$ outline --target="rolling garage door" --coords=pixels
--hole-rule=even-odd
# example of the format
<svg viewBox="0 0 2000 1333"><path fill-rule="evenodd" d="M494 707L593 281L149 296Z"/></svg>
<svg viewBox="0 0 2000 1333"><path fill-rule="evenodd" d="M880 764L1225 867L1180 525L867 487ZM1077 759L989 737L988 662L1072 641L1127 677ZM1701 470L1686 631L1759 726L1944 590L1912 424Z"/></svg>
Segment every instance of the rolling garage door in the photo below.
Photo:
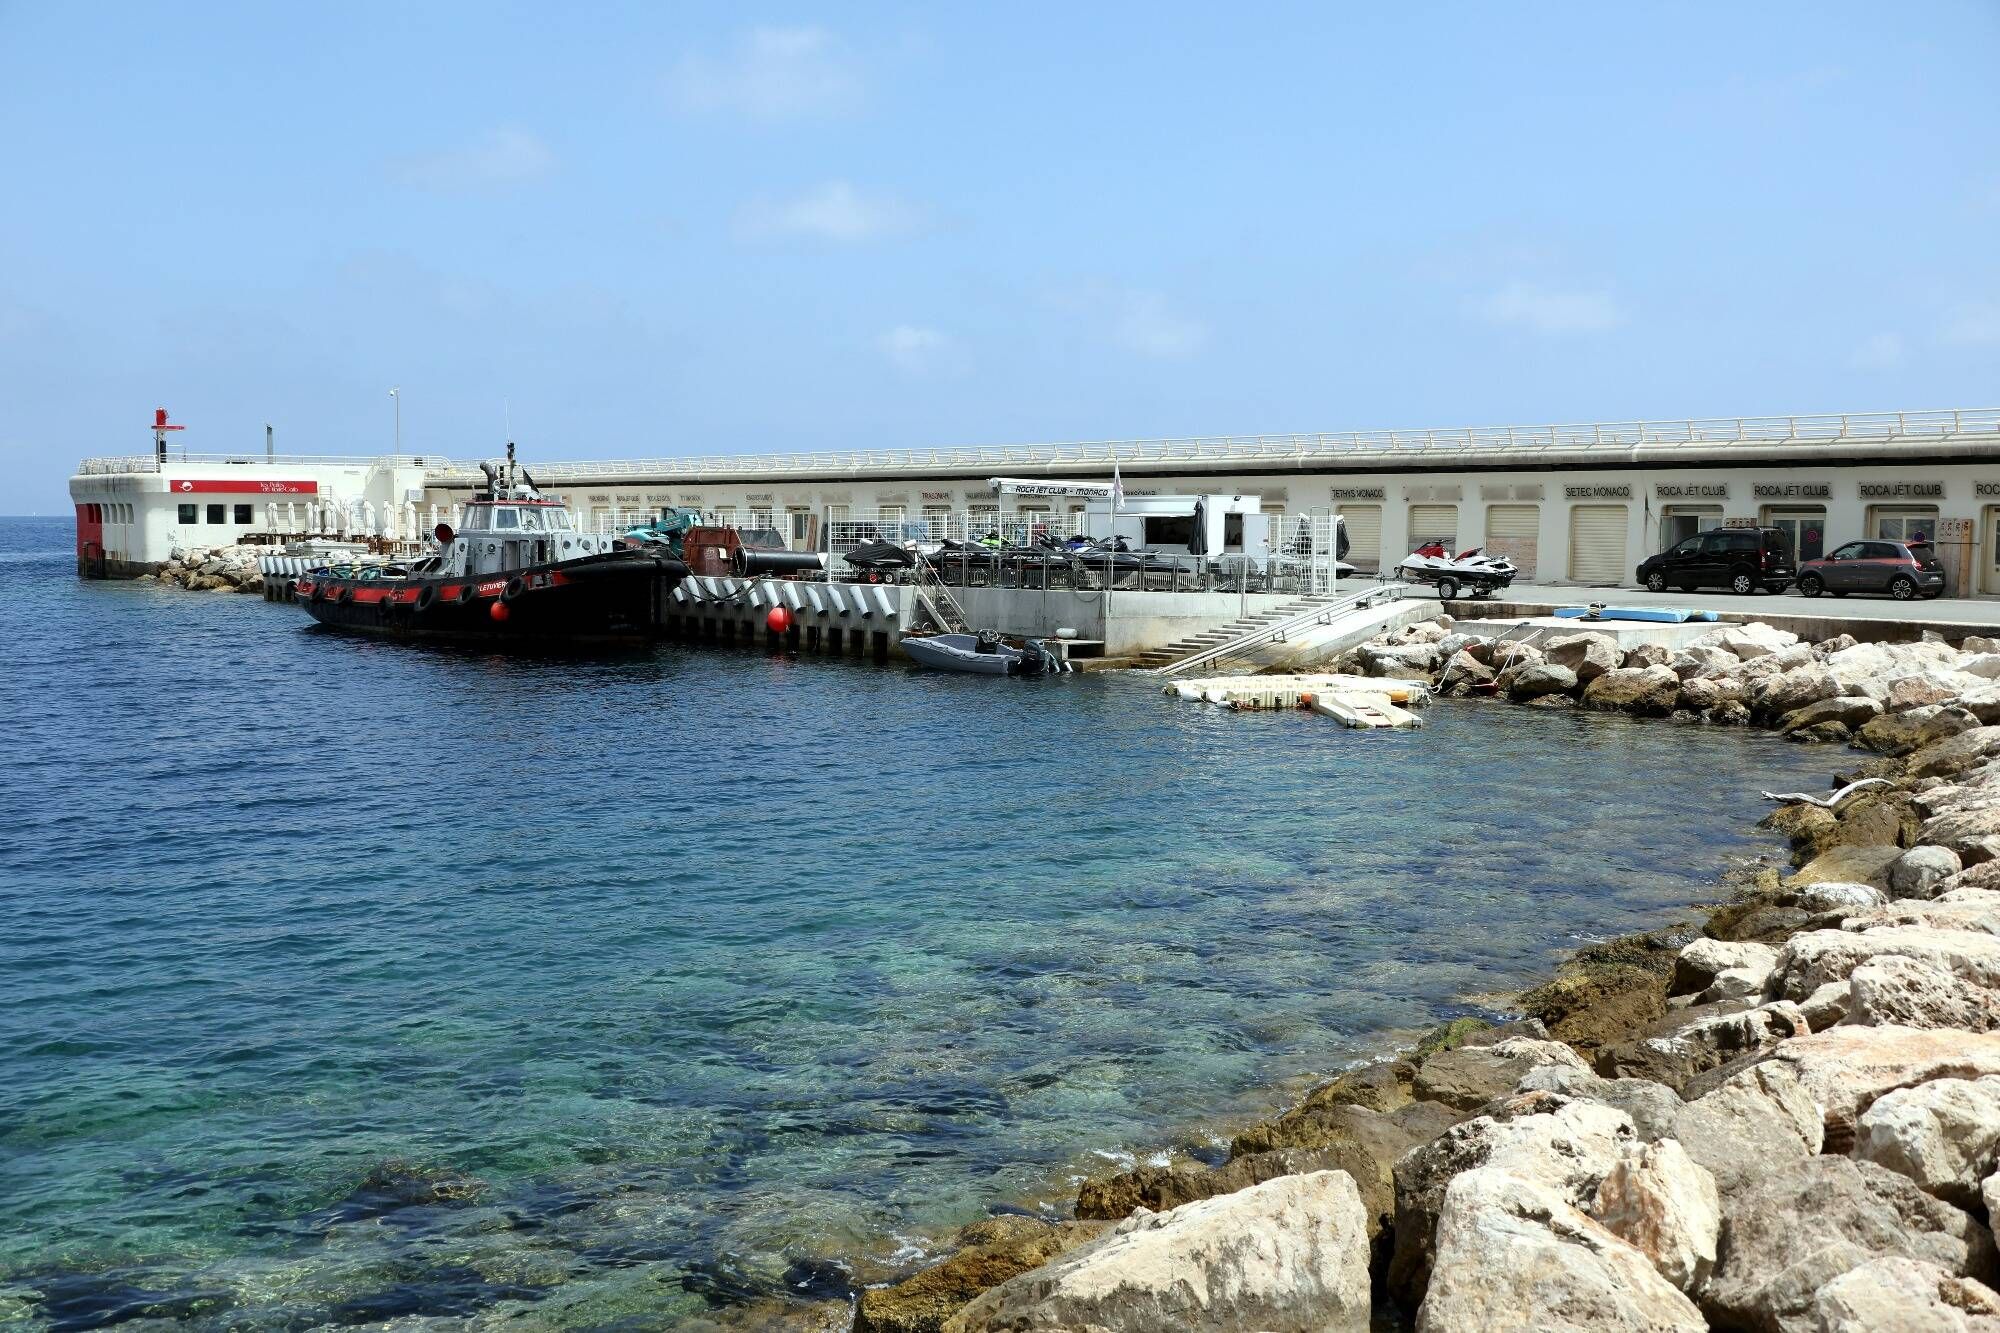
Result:
<svg viewBox="0 0 2000 1333"><path fill-rule="evenodd" d="M1486 514L1485 548L1488 554L1507 558L1514 563L1522 580L1532 581L1535 575L1539 527L1539 506L1531 504L1497 504L1488 506Z"/></svg>
<svg viewBox="0 0 2000 1333"><path fill-rule="evenodd" d="M1367 572L1378 572L1381 566L1382 546L1381 505L1352 505L1340 507L1338 511L1344 521L1350 545L1346 560L1360 570Z"/></svg>
<svg viewBox="0 0 2000 1333"><path fill-rule="evenodd" d="M1626 576L1625 564L1628 509L1622 505L1576 505L1571 510L1568 578L1574 583L1591 586L1617 586Z"/></svg>
<svg viewBox="0 0 2000 1333"><path fill-rule="evenodd" d="M1452 553L1457 552L1457 505L1412 505L1409 509L1408 546L1412 549L1434 540L1442 541L1447 550Z"/></svg>

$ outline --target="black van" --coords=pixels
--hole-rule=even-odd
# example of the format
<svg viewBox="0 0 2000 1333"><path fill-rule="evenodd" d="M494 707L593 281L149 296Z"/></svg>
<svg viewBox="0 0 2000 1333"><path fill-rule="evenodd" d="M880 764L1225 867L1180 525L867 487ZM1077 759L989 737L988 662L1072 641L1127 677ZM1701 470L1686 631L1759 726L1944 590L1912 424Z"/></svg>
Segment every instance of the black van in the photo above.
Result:
<svg viewBox="0 0 2000 1333"><path fill-rule="evenodd" d="M1773 527L1752 528L1717 528L1702 532L1644 560L1637 568L1637 581L1653 592L1674 588L1687 593L1702 587L1723 587L1740 594L1751 594L1761 587L1777 594L1790 586L1796 572L1791 549L1783 531Z"/></svg>

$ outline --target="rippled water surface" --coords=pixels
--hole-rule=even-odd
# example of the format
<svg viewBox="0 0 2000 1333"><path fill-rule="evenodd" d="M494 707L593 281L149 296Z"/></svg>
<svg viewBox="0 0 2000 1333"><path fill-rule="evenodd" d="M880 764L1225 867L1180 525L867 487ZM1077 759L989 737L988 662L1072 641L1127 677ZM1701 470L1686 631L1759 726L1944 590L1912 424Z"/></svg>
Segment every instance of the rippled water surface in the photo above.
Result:
<svg viewBox="0 0 2000 1333"><path fill-rule="evenodd" d="M1417 735L1348 733L1310 715L1233 715L1167 702L1139 677L1010 682L674 647L604 661L513 660L344 640L257 598L75 580L64 522L0 519L0 704L10 740L0 782L0 1318L73 1329L162 1315L230 1329L519 1315L545 1325L662 1327L712 1304L778 1290L838 1291L851 1262L1013 1201L1054 1203L1094 1149L1145 1151L1259 1102L1281 1080L1338 1066L1476 996L1528 982L1578 938L1637 928L1708 892L1726 856L1751 850L1757 788L1817 779L1827 761L1765 738L1479 704L1439 705Z"/></svg>

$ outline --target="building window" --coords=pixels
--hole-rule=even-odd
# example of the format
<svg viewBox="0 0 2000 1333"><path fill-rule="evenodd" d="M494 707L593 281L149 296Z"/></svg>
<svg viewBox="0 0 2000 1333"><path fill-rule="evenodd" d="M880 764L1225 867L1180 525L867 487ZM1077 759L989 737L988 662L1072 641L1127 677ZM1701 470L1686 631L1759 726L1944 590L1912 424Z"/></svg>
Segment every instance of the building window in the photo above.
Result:
<svg viewBox="0 0 2000 1333"><path fill-rule="evenodd" d="M773 509L767 506L761 507L752 506L750 510L750 527L754 529L768 529L772 527L772 521Z"/></svg>
<svg viewBox="0 0 2000 1333"><path fill-rule="evenodd" d="M1928 542L1934 540L1937 524L1937 510L1933 508L1914 508L1904 509L1876 507L1871 510L1873 535L1882 539L1913 542Z"/></svg>
<svg viewBox="0 0 2000 1333"><path fill-rule="evenodd" d="M208 524L223 524L225 520L226 505L218 503L208 505L206 519Z"/></svg>
<svg viewBox="0 0 2000 1333"><path fill-rule="evenodd" d="M234 504L234 523L240 525L248 525L253 523L253 505L246 503Z"/></svg>
<svg viewBox="0 0 2000 1333"><path fill-rule="evenodd" d="M178 523L191 525L198 522L199 505L190 503L183 503L178 505Z"/></svg>

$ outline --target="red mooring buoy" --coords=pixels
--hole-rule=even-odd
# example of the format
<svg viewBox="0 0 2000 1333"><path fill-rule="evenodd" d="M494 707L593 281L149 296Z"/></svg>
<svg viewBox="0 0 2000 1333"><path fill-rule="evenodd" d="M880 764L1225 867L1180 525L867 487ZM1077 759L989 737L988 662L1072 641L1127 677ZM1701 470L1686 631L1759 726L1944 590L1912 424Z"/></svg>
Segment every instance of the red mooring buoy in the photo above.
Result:
<svg viewBox="0 0 2000 1333"><path fill-rule="evenodd" d="M509 618L510 609L504 602L496 601L489 606L489 617L496 622L504 622Z"/></svg>
<svg viewBox="0 0 2000 1333"><path fill-rule="evenodd" d="M766 628L773 634L784 634L790 629L792 622L792 614L789 609L783 606L775 606L766 614Z"/></svg>

